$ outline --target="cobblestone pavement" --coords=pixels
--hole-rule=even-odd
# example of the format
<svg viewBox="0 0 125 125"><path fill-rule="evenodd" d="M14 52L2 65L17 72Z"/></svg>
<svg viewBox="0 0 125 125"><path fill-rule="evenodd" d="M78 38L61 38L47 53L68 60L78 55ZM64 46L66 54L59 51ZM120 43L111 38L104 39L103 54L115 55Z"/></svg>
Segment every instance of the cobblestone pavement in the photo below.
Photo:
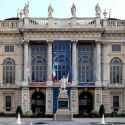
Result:
<svg viewBox="0 0 125 125"><path fill-rule="evenodd" d="M90 125L94 124L94 125L98 124L97 125L101 123L101 118L75 118L71 121L53 121L53 119L49 118L50 119L46 118L22 118L21 121L21 125ZM113 125L113 124L118 125L125 125L125 117L121 118L105 118L105 122L107 123L109 122ZM15 118L0 118L0 125L17 125L16 121L18 120ZM121 124L118 124L119 123Z"/></svg>

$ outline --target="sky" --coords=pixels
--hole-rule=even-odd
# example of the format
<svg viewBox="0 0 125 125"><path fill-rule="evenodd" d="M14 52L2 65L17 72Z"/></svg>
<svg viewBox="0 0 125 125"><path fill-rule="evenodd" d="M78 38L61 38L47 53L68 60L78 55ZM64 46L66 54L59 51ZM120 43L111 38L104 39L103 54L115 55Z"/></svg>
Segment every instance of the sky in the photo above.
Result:
<svg viewBox="0 0 125 125"><path fill-rule="evenodd" d="M125 0L4 0L0 0L0 20L4 20L4 19L12 17L16 17L17 15L17 10L19 9L23 9L26 2L27 3L29 1L29 13L30 17L48 17L48 6L51 4L54 10L53 15L53 17L60 18L70 18L71 16L71 8L73 2L76 6L76 16L79 17L95 17L95 6L98 2L103 13L105 8L107 12L107 17L109 17L109 10L111 10L110 16L111 15L112 19L113 18L125 19ZM103 18L103 14L100 16Z"/></svg>

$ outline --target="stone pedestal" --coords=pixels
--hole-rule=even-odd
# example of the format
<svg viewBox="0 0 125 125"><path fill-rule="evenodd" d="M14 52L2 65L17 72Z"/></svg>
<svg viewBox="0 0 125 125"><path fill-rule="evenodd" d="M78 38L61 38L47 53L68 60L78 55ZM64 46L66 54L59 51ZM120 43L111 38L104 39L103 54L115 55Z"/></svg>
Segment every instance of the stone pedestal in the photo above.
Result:
<svg viewBox="0 0 125 125"><path fill-rule="evenodd" d="M71 121L73 119L73 115L69 109L69 97L66 90L60 90L57 101L57 110L55 114L54 115L54 120L59 121L65 121L63 120L67 121Z"/></svg>

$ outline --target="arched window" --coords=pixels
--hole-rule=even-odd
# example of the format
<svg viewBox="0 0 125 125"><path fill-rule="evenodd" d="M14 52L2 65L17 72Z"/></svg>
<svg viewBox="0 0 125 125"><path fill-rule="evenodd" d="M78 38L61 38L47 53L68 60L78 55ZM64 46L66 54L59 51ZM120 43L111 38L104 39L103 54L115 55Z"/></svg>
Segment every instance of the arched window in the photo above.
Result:
<svg viewBox="0 0 125 125"><path fill-rule="evenodd" d="M79 55L79 62L78 60L79 66L78 68L79 72L79 82L92 82L93 80L93 67L91 58L93 57L87 56L82 56L80 57Z"/></svg>
<svg viewBox="0 0 125 125"><path fill-rule="evenodd" d="M63 77L64 74L66 76L68 73L70 69L71 63L71 45L70 41L64 41L56 40L58 41L54 41L53 48L53 63L55 70L56 73L55 80L58 81Z"/></svg>
<svg viewBox="0 0 125 125"><path fill-rule="evenodd" d="M12 58L8 58L4 60L3 65L3 83L14 83L15 81L15 62Z"/></svg>
<svg viewBox="0 0 125 125"><path fill-rule="evenodd" d="M113 83L122 83L122 62L121 61L118 57L114 57L111 61L110 66L110 82Z"/></svg>
<svg viewBox="0 0 125 125"><path fill-rule="evenodd" d="M85 44L81 45L83 44L79 45L78 50L78 78L79 82L93 82L93 57L92 52L93 54L93 49L92 45L83 45Z"/></svg>
<svg viewBox="0 0 125 125"><path fill-rule="evenodd" d="M47 58L47 46L45 45L32 45L32 81L35 82L45 82L46 80L46 75L47 61L46 62Z"/></svg>

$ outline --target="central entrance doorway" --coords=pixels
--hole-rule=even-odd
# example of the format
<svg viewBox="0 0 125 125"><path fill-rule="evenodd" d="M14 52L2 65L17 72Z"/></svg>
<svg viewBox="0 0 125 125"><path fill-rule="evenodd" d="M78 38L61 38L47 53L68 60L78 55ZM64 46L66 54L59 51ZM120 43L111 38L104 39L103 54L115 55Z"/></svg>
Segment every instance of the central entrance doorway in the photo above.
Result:
<svg viewBox="0 0 125 125"><path fill-rule="evenodd" d="M32 96L31 101L32 105L31 103L31 108L33 112L34 113L38 113L36 114L40 113L45 114L45 95L41 92L36 92L38 91L34 92Z"/></svg>
<svg viewBox="0 0 125 125"><path fill-rule="evenodd" d="M93 108L93 98L91 93L87 91L85 91L81 93L79 97L79 112L84 114L89 115L91 111Z"/></svg>

